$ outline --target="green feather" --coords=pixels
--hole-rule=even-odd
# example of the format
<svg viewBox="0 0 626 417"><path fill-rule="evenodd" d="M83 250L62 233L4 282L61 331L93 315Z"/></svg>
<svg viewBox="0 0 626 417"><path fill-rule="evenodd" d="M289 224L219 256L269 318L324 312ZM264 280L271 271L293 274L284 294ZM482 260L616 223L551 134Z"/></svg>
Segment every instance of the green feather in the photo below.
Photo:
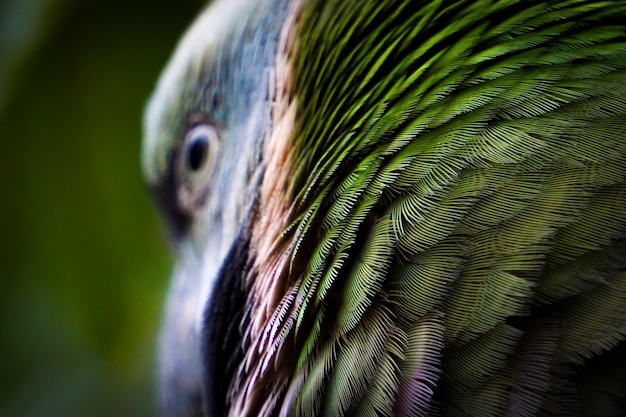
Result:
<svg viewBox="0 0 626 417"><path fill-rule="evenodd" d="M296 247L291 266L306 264L304 276L295 278L300 288L291 314L296 334L305 334L287 399L294 415L416 415L439 408L444 415L500 415L513 408L526 416L556 410L587 411L586 398L598 400L598 394L583 395L579 408L570 376L578 366L625 341L624 239L626 220L626 25L626 5L617 2L563 1L355 2L310 0L302 6L297 34L298 48L293 60L298 113L293 143L298 167L292 185Z"/></svg>

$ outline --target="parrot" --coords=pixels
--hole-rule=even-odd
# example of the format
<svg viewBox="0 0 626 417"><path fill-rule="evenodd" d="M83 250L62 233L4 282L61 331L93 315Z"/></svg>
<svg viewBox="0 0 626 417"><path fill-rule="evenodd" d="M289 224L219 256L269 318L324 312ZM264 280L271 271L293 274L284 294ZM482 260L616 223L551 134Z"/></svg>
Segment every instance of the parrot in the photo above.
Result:
<svg viewBox="0 0 626 417"><path fill-rule="evenodd" d="M161 413L168 416L626 416L626 1L560 0L214 0L206 6L180 40L147 103L143 120L141 163L146 185L162 214L175 259L158 339L156 375Z"/></svg>

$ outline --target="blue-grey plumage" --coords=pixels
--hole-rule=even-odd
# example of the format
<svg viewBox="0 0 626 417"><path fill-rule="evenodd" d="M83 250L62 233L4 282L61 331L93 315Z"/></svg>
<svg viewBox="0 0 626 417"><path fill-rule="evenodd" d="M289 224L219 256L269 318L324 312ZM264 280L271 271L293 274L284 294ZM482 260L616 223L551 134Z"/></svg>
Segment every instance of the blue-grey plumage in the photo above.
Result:
<svg viewBox="0 0 626 417"><path fill-rule="evenodd" d="M264 143L271 133L273 108L269 99L276 86L276 48L288 6L288 1L219 0L210 5L199 17L181 41L176 53L166 68L148 105L145 116L145 136L142 161L148 184L167 216L179 259L171 284L160 338L159 371L161 397L165 416L190 416L199 414L203 396L206 409L212 409L211 398L203 393L213 390L202 381L206 366L212 367L211 358L202 358L201 333L206 330L204 323L205 306L215 297L217 279L231 248L247 226L243 221L249 217L258 191L259 181L265 169L262 159Z"/></svg>

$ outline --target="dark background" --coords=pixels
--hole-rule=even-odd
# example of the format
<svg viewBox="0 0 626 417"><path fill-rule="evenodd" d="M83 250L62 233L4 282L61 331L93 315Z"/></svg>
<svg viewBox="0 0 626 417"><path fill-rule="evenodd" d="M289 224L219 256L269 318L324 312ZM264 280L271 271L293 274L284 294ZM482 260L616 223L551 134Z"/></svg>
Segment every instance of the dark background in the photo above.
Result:
<svg viewBox="0 0 626 417"><path fill-rule="evenodd" d="M172 259L159 220L145 189L140 174L139 157L143 106L179 37L205 3L200 0L0 0L0 416L155 416L154 369L155 340Z"/></svg>

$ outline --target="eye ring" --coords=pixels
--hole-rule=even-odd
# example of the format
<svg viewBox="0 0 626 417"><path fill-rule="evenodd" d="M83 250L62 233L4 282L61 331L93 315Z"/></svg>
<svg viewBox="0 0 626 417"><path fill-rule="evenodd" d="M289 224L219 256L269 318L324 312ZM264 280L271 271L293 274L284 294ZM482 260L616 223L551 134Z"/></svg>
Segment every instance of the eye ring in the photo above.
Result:
<svg viewBox="0 0 626 417"><path fill-rule="evenodd" d="M210 182L216 164L219 147L219 138L216 129L208 124L201 123L193 125L185 135L179 154L178 173L178 198L180 207L188 213L193 214L203 206L207 196Z"/></svg>

